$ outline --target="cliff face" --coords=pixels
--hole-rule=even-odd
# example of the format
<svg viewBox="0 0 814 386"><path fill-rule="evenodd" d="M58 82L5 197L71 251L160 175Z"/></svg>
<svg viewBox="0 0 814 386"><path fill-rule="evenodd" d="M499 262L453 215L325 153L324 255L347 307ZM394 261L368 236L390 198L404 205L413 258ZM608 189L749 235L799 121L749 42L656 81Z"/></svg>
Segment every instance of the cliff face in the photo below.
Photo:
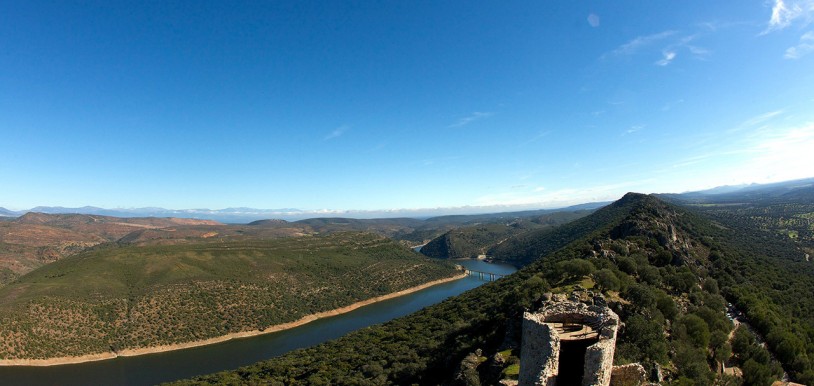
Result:
<svg viewBox="0 0 814 386"><path fill-rule="evenodd" d="M450 258L455 258L450 239L450 232L447 232L442 235L430 241L421 248L421 253L429 257L445 259Z"/></svg>

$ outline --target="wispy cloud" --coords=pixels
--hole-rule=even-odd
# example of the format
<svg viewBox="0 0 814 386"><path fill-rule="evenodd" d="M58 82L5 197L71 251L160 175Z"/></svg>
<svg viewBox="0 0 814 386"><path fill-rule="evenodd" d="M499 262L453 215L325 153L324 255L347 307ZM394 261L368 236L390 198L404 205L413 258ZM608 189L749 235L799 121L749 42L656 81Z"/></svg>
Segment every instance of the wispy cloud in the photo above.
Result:
<svg viewBox="0 0 814 386"><path fill-rule="evenodd" d="M672 109L674 107L684 102L684 99L678 99L677 101L671 102L666 103L663 107L662 105L661 111L668 111Z"/></svg>
<svg viewBox="0 0 814 386"><path fill-rule="evenodd" d="M758 115L747 119L735 129L714 137L714 145L695 146L695 150L701 152L692 156L692 150L688 149L689 157L677 160L671 166L671 170L692 172L692 179L697 182L704 181L709 186L727 184L762 183L800 178L811 177L811 169L810 165L814 164L814 153L810 149L814 148L814 122L810 120L794 120L792 115L782 110L777 110ZM665 174L671 173L669 169L661 172Z"/></svg>
<svg viewBox="0 0 814 386"><path fill-rule="evenodd" d="M342 125L333 130L333 131L324 137L323 140L327 141L330 140L335 139L341 136L349 129L349 125Z"/></svg>
<svg viewBox="0 0 814 386"><path fill-rule="evenodd" d="M376 152L381 150L385 148L389 145L389 142L385 142L380 142L378 143L374 146L369 149L369 152Z"/></svg>
<svg viewBox="0 0 814 386"><path fill-rule="evenodd" d="M670 64L675 58L676 56L676 52L667 50L663 52L663 58L657 61L656 64L660 66L666 66Z"/></svg>
<svg viewBox="0 0 814 386"><path fill-rule="evenodd" d="M782 110L776 110L770 112L764 113L750 118L746 120L738 126L734 128L727 130L727 133L732 133L760 126L785 112Z"/></svg>
<svg viewBox="0 0 814 386"><path fill-rule="evenodd" d="M636 181L627 181L613 184L588 186L576 188L567 188L551 190L540 187L523 191L507 191L481 196L475 200L475 205L484 206L524 206L540 208L562 207L582 203L615 200L632 188L640 187L652 181L652 179Z"/></svg>
<svg viewBox="0 0 814 386"><path fill-rule="evenodd" d="M600 26L600 18L597 14L592 13L588 15L587 20L588 22L591 27L596 28Z"/></svg>
<svg viewBox="0 0 814 386"><path fill-rule="evenodd" d="M431 158L422 160L421 163L424 166L432 166L441 164L442 165L448 165L453 161L458 160L463 158L463 156L446 156L448 157Z"/></svg>
<svg viewBox="0 0 814 386"><path fill-rule="evenodd" d="M491 112L477 112L477 111L465 117L461 118L456 122L448 126L450 128L456 128L465 126L473 122L490 117L495 114Z"/></svg>
<svg viewBox="0 0 814 386"><path fill-rule="evenodd" d="M775 0L772 9L771 16L766 29L761 34L766 34L778 30L784 29L792 25L795 21L800 20L805 24L809 24L814 16L814 0Z"/></svg>
<svg viewBox="0 0 814 386"><path fill-rule="evenodd" d="M544 130L546 131L541 131L536 135L530 139L522 143L521 146L529 145L530 144L536 142L552 133L554 131L550 130Z"/></svg>
<svg viewBox="0 0 814 386"><path fill-rule="evenodd" d="M700 163L710 158L717 156L719 154L715 154L709 153L711 154L704 154L683 159L672 165L672 168L682 168Z"/></svg>
<svg viewBox="0 0 814 386"><path fill-rule="evenodd" d="M669 30L649 35L639 36L620 46L610 52L610 55L617 56L625 56L634 54L641 49L671 36L675 35L677 31ZM602 56L606 57L608 54Z"/></svg>
<svg viewBox="0 0 814 386"><path fill-rule="evenodd" d="M690 52L693 56L699 59L704 59L710 54L710 50L693 44L693 42L699 38L700 34L692 34L694 35L685 36L681 38L675 46L677 48L684 48Z"/></svg>
<svg viewBox="0 0 814 386"><path fill-rule="evenodd" d="M814 50L814 31L808 31L800 37L798 46L789 47L784 54L784 58L789 59L797 59L810 53Z"/></svg>
<svg viewBox="0 0 814 386"><path fill-rule="evenodd" d="M740 178L745 181L760 182L767 182L802 178L811 176L811 169L810 165L814 165L814 153L810 150L814 148L814 122L810 122L794 127L773 127L758 131L748 139L748 145L743 150L751 155L751 160L743 166Z"/></svg>
<svg viewBox="0 0 814 386"><path fill-rule="evenodd" d="M641 130L647 126L643 125L639 124L641 125L636 125L632 126L623 133L623 135L627 135L632 134Z"/></svg>
<svg viewBox="0 0 814 386"><path fill-rule="evenodd" d="M647 50L651 53L654 48L661 50L661 59L654 62L655 65L662 66L667 66L673 62L681 51L687 52L693 57L699 59L705 59L710 54L710 50L693 43L702 34L698 33L689 35L680 35L678 31L669 30L660 33L638 37L618 47L609 53L604 54L601 58L606 60L609 56L620 57L631 56L641 51Z"/></svg>

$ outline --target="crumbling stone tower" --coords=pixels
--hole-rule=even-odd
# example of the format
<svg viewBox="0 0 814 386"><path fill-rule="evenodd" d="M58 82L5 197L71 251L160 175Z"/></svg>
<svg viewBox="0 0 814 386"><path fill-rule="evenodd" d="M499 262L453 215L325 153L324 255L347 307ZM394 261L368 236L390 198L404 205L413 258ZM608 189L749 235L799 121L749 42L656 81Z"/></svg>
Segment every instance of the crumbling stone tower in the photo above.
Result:
<svg viewBox="0 0 814 386"><path fill-rule="evenodd" d="M560 299L545 303L538 313L524 313L522 328L521 357L519 380L519 386L606 386L610 384L619 318L601 299L594 305Z"/></svg>

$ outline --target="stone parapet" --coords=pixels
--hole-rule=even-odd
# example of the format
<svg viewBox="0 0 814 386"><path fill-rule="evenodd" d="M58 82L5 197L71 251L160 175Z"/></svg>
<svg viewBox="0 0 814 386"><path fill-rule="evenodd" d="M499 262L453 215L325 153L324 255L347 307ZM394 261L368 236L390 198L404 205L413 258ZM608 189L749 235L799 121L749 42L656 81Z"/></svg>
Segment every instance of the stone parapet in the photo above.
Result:
<svg viewBox="0 0 814 386"><path fill-rule="evenodd" d="M602 302L595 306L573 301L564 301L556 296L554 301L546 302L537 313L524 313L519 381L519 386L556 386L559 373L561 340L596 342L585 348L582 386L609 386L611 379L616 339L619 322L619 317Z"/></svg>

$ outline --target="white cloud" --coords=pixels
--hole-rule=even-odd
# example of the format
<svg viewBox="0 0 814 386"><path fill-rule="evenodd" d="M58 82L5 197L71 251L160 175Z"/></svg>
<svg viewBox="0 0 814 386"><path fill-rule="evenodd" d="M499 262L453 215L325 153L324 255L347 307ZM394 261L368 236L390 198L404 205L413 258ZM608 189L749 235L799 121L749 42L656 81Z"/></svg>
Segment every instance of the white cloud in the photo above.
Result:
<svg viewBox="0 0 814 386"><path fill-rule="evenodd" d="M541 208L548 208L561 207L590 202L610 201L617 199L628 191L640 188L654 180L651 179L638 181L629 181L613 184L592 186L577 188L564 188L550 191L541 187L531 191L498 193L480 197L475 201L477 206L519 206Z"/></svg>
<svg viewBox="0 0 814 386"><path fill-rule="evenodd" d="M554 131L550 130L544 130L546 131L541 131L537 133L534 137L520 144L520 146L524 146L536 142L552 133Z"/></svg>
<svg viewBox="0 0 814 386"><path fill-rule="evenodd" d="M682 103L684 103L684 99L679 99L673 102L669 102L662 106L661 111L668 111L672 109L674 107Z"/></svg>
<svg viewBox="0 0 814 386"><path fill-rule="evenodd" d="M697 58L701 59L705 59L711 52L706 48L691 44L690 43L696 40L700 35L698 34L688 35L684 37L674 46L680 48L686 48L691 54ZM670 47L669 49L673 49L675 47Z"/></svg>
<svg viewBox="0 0 814 386"><path fill-rule="evenodd" d="M750 140L751 145L743 150L752 155L751 160L740 169L740 179L746 182L770 182L803 178L812 176L811 165L814 165L814 141L814 122L809 122L797 127L780 129L774 128L758 131Z"/></svg>
<svg viewBox="0 0 814 386"><path fill-rule="evenodd" d="M784 58L789 59L797 59L810 53L814 50L814 31L808 31L800 37L798 45L793 47L788 48L785 53Z"/></svg>
<svg viewBox="0 0 814 386"><path fill-rule="evenodd" d="M349 128L350 127L346 125L342 125L334 130L323 138L325 141L334 139L339 137L343 135Z"/></svg>
<svg viewBox="0 0 814 386"><path fill-rule="evenodd" d="M746 120L737 127L727 130L727 133L732 133L740 131L762 125L767 122L780 115L784 113L782 109L773 111L758 115L750 118Z"/></svg>
<svg viewBox="0 0 814 386"><path fill-rule="evenodd" d="M674 60L676 56L676 52L674 51L664 51L663 54L663 58L655 63L660 66L664 66L668 65Z"/></svg>
<svg viewBox="0 0 814 386"><path fill-rule="evenodd" d="M632 134L641 130L646 126L644 125L634 125L624 132L623 135L625 135Z"/></svg>
<svg viewBox="0 0 814 386"><path fill-rule="evenodd" d="M781 30L790 26L797 20L802 20L804 24L810 23L814 14L814 0L792 0L788 1L782 0L775 0L772 7L772 11L768 26L761 34L766 34L773 31Z"/></svg>
<svg viewBox="0 0 814 386"><path fill-rule="evenodd" d="M667 30L659 33L637 37L630 41L618 47L610 53L613 55L618 56L633 55L641 49L654 43L676 34L676 31Z"/></svg>
<svg viewBox="0 0 814 386"><path fill-rule="evenodd" d="M599 27L600 23L600 19L598 15L592 13L588 15L587 20L590 26L595 28Z"/></svg>
<svg viewBox="0 0 814 386"><path fill-rule="evenodd" d="M464 126L469 124L475 121L483 119L490 117L495 114L491 112L478 112L476 111L468 116L461 118L456 122L448 126L450 128L455 128Z"/></svg>
<svg viewBox="0 0 814 386"><path fill-rule="evenodd" d="M660 33L644 36L640 36L618 47L609 53L604 54L601 58L605 59L611 56L631 56L640 51L647 51L651 52L656 49L661 49L661 58L653 63L660 66L666 66L672 63L681 51L687 52L694 58L704 60L710 55L710 50L692 43L703 35L699 33L681 36L677 36L677 31L668 30Z"/></svg>

